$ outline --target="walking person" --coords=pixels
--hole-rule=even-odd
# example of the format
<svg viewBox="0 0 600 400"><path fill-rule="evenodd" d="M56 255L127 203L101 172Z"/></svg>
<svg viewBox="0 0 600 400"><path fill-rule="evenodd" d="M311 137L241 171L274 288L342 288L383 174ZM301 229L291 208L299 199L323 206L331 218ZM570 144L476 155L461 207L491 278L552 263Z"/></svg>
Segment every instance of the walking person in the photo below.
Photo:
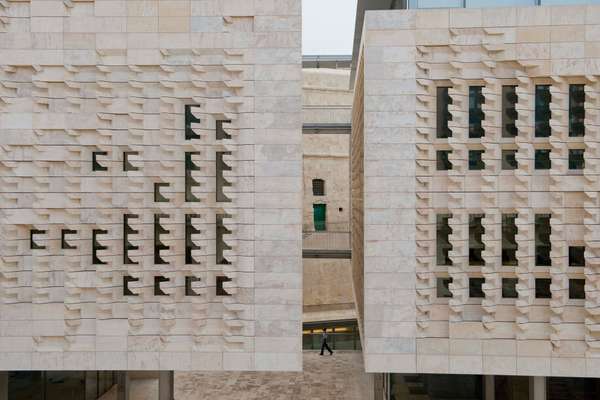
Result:
<svg viewBox="0 0 600 400"><path fill-rule="evenodd" d="M328 334L327 333L327 328L325 328L323 329L322 338L322 343L320 355L322 356L324 354L324 350L327 349L332 356L333 352L330 348L327 343Z"/></svg>

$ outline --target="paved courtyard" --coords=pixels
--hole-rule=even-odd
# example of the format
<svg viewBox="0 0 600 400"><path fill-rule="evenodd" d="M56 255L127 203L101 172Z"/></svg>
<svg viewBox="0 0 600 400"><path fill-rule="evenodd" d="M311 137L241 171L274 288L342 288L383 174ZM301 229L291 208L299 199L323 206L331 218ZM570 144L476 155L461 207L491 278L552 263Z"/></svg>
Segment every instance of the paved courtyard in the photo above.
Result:
<svg viewBox="0 0 600 400"><path fill-rule="evenodd" d="M334 399L357 400L369 400L373 398L373 385L371 377L364 373L362 354L358 352L337 352L332 356L326 356L320 357L317 352L304 352L304 371L299 373L235 372L202 373L184 372L175 374L175 400L293 400L329 400Z"/></svg>

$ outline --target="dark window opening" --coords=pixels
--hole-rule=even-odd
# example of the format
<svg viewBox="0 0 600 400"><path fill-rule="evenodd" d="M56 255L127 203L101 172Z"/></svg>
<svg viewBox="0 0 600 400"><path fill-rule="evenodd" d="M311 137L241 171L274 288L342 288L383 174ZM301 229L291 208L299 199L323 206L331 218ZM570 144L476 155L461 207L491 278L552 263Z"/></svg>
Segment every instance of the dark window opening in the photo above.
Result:
<svg viewBox="0 0 600 400"><path fill-rule="evenodd" d="M101 244L98 240L98 236L108 234L108 230L98 229L93 229L92 234L92 264L103 265L107 264L107 262L103 261L98 257L97 252L101 250L105 250L109 247Z"/></svg>
<svg viewBox="0 0 600 400"><path fill-rule="evenodd" d="M100 156L107 156L109 152L103 151L99 152L93 152L92 155L92 171L106 171L109 169L105 166L104 166L98 162L97 157Z"/></svg>
<svg viewBox="0 0 600 400"><path fill-rule="evenodd" d="M327 208L326 204L313 204L313 213L314 225L315 231L326 231L327 221Z"/></svg>
<svg viewBox="0 0 600 400"><path fill-rule="evenodd" d="M535 137L549 137L551 133L550 123L551 115L551 111L550 106L551 100L550 85L536 85L535 92Z"/></svg>
<svg viewBox="0 0 600 400"><path fill-rule="evenodd" d="M325 181L322 179L313 179L312 182L312 186L313 196L324 196L325 194Z"/></svg>
<svg viewBox="0 0 600 400"><path fill-rule="evenodd" d="M539 150L535 150L535 169L538 170L547 170L551 169L551 167L550 150L546 149L537 149Z"/></svg>
<svg viewBox="0 0 600 400"><path fill-rule="evenodd" d="M170 246L165 244L161 241L161 236L165 234L169 234L171 231L165 228L161 225L161 219L169 218L169 215L165 214L155 214L154 217L154 264L159 265L165 265L170 263L161 257L161 251L170 249Z"/></svg>
<svg viewBox="0 0 600 400"><path fill-rule="evenodd" d="M452 116L450 112L448 106L452 104L452 100L449 94L449 87L438 87L437 90L437 138L448 138L452 136L452 131L450 130L448 122L452 120Z"/></svg>
<svg viewBox="0 0 600 400"><path fill-rule="evenodd" d="M201 153L199 152L186 152L185 155L185 202L198 202L201 200L193 194L193 187L199 187L200 183L195 180L192 175L192 171L199 171L200 167L194 163L192 157Z"/></svg>
<svg viewBox="0 0 600 400"><path fill-rule="evenodd" d="M576 267L585 267L585 246L569 246L569 266Z"/></svg>
<svg viewBox="0 0 600 400"><path fill-rule="evenodd" d="M502 214L502 265L509 266L514 266L518 265L516 254L518 249L518 245L516 241L516 236L518 232L516 222L517 214Z"/></svg>
<svg viewBox="0 0 600 400"><path fill-rule="evenodd" d="M585 293L585 279L570 279L569 282L569 298L572 299L584 299L586 298Z"/></svg>
<svg viewBox="0 0 600 400"><path fill-rule="evenodd" d="M225 124L229 124L233 121L229 120L217 120L216 123L216 140L222 140L231 139L231 135L226 132L223 126Z"/></svg>
<svg viewBox="0 0 600 400"><path fill-rule="evenodd" d="M517 287L518 279L516 278L502 278L502 297L505 298L518 298L518 294Z"/></svg>
<svg viewBox="0 0 600 400"><path fill-rule="evenodd" d="M231 263L226 259L224 254L226 250L231 250L232 248L226 243L225 236L233 233L225 227L224 223L224 219L229 216L225 214L217 214L216 217L216 263L227 265Z"/></svg>
<svg viewBox="0 0 600 400"><path fill-rule="evenodd" d="M551 266L551 259L550 255L551 251L551 241L550 243L551 227L550 223L551 215L549 214L535 214L535 247L536 265L541 266Z"/></svg>
<svg viewBox="0 0 600 400"><path fill-rule="evenodd" d="M482 109L482 105L485 101L482 91L483 87L479 86L470 86L469 89L469 138L482 138L485 134L484 130L482 126L482 121L484 118L484 113Z"/></svg>
<svg viewBox="0 0 600 400"><path fill-rule="evenodd" d="M197 124L201 122L200 119L195 116L192 111L192 107L198 107L194 105L185 105L185 140L200 139L200 135L196 134L193 129L192 124Z"/></svg>
<svg viewBox="0 0 600 400"><path fill-rule="evenodd" d="M127 172L128 171L139 171L139 168L133 165L129 160L129 156L139 155L139 152L135 151L130 151L132 152L124 152L123 155L123 171Z"/></svg>
<svg viewBox="0 0 600 400"><path fill-rule="evenodd" d="M569 152L569 160L568 158L569 165L569 169L572 170L581 170L585 168L584 149L570 149Z"/></svg>
<svg viewBox="0 0 600 400"><path fill-rule="evenodd" d="M440 150L436 152L436 166L437 170L451 170L452 168L452 164L449 159L449 154L452 152L449 150Z"/></svg>
<svg viewBox="0 0 600 400"><path fill-rule="evenodd" d="M133 292L129 287L129 283L133 282L137 282L141 279L128 276L124 276L123 279L123 295L126 296L139 296L139 294Z"/></svg>
<svg viewBox="0 0 600 400"><path fill-rule="evenodd" d="M66 229L62 229L61 232L61 249L77 249L77 245L71 245L67 240L67 235L70 235L77 234L77 230Z"/></svg>
<svg viewBox="0 0 600 400"><path fill-rule="evenodd" d="M30 249L35 250L47 249L45 245L41 245L39 244L34 240L36 235L41 235L46 234L46 230L43 230L34 229L30 230Z"/></svg>
<svg viewBox="0 0 600 400"><path fill-rule="evenodd" d="M502 150L502 170L514 170L518 169L518 163L516 158L517 150Z"/></svg>
<svg viewBox="0 0 600 400"><path fill-rule="evenodd" d="M552 297L551 292L550 285L551 287L551 279L545 278L539 278L535 279L535 297L538 298L545 299L549 299Z"/></svg>
<svg viewBox="0 0 600 400"><path fill-rule="evenodd" d="M198 214L185 214L185 240L186 244L185 255L185 263L192 265L201 263L193 257L193 250L198 250L202 247L195 243L193 239L193 235L201 233L202 232L193 225L193 219L202 217Z"/></svg>
<svg viewBox="0 0 600 400"><path fill-rule="evenodd" d="M437 278L437 283L436 287L437 297L440 298L452 298L453 296L448 284L452 283L452 278Z"/></svg>
<svg viewBox="0 0 600 400"><path fill-rule="evenodd" d="M225 282L230 282L233 280L232 279L225 276L217 276L216 279L216 295L219 296L231 296L231 294L230 294L225 290L224 285Z"/></svg>
<svg viewBox="0 0 600 400"><path fill-rule="evenodd" d="M193 276L186 276L185 279L185 295L188 296L200 296L200 294L195 291L191 285L195 282L200 282L202 278L198 278Z"/></svg>
<svg viewBox="0 0 600 400"><path fill-rule="evenodd" d="M585 85L581 84L573 84L569 86L569 137L581 137L585 136Z"/></svg>
<svg viewBox="0 0 600 400"><path fill-rule="evenodd" d="M486 279L482 278L469 278L469 297L472 298L484 298L485 294L482 287Z"/></svg>
<svg viewBox="0 0 600 400"><path fill-rule="evenodd" d="M161 188L164 187L168 187L171 185L168 183L154 183L154 202L169 202L169 199L163 196L161 192Z"/></svg>
<svg viewBox="0 0 600 400"><path fill-rule="evenodd" d="M518 134L518 130L516 126L516 122L518 118L518 113L516 109L516 105L518 101L518 97L516 93L516 86L502 86L502 107L503 111L502 118L502 122L503 128L502 133L502 137L516 137Z"/></svg>
<svg viewBox="0 0 600 400"><path fill-rule="evenodd" d="M469 265L478 266L482 266L486 264L483 258L482 253L485 249L485 245L482 240L482 237L485 231L482 222L484 215L474 214L476 215L469 215Z"/></svg>
<svg viewBox="0 0 600 400"><path fill-rule="evenodd" d="M161 285L162 283L171 281L170 280L170 279L163 276L155 276L154 279L154 295L157 296L167 296L168 294L162 290Z"/></svg>
<svg viewBox="0 0 600 400"><path fill-rule="evenodd" d="M224 172L226 171L230 171L233 169L225 161L224 156L233 154L230 152L216 152L216 202L231 202L230 198L226 196L224 189L226 187L231 187L232 185L226 178Z"/></svg>
<svg viewBox="0 0 600 400"><path fill-rule="evenodd" d="M469 170L484 170L485 168L485 164L482 157L484 150L469 150Z"/></svg>
<svg viewBox="0 0 600 400"><path fill-rule="evenodd" d="M453 232L449 224L450 214L441 214L436 216L436 247L437 265L443 265L448 266L452 265L452 261L449 256L449 251L452 250L452 246L449 241L449 235Z"/></svg>
<svg viewBox="0 0 600 400"><path fill-rule="evenodd" d="M123 262L125 265L134 264L140 264L132 260L129 256L129 251L138 250L139 246L132 244L129 240L129 236L139 234L138 230L132 228L129 223L130 220L139 218L139 215L133 214L125 214L124 217L123 245L124 249L123 258Z"/></svg>

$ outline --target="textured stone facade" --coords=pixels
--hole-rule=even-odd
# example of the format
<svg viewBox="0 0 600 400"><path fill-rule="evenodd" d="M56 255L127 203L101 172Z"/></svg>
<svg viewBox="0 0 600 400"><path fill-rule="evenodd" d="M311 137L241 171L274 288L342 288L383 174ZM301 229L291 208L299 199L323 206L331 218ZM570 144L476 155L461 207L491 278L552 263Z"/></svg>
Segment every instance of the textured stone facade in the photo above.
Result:
<svg viewBox="0 0 600 400"><path fill-rule="evenodd" d="M301 260L302 182L300 0L95 0L0 1L0 353L0 369L68 370L301 370L302 265Z"/></svg>
<svg viewBox="0 0 600 400"><path fill-rule="evenodd" d="M600 225L598 142L600 138L600 6L578 6L400 11L370 11L366 13L356 84L352 153L353 232L355 279L364 278L363 338L366 369L370 372L400 372L600 377L600 279L598 229ZM569 137L569 87L572 83L585 85L585 136ZM535 265L535 218L537 214L550 214L551 266ZM550 85L550 137L535 137L535 85ZM502 218L503 214L516 214L517 267L502 265ZM483 215L483 265L469 265L469 215ZM469 138L469 89L472 85L482 87L483 138ZM516 86L517 137L503 137L503 86ZM436 262L436 215L449 214L450 267ZM449 87L449 139L436 138L438 87ZM569 170L568 154L571 149L585 150L585 169L577 171ZM585 246L585 267L568 266L569 246ZM585 279L585 300L569 299L569 279ZM550 150L551 169L543 171L534 168L535 150ZM516 150L517 170L502 170L502 150ZM436 152L450 150L451 171L439 171L436 167ZM536 279L550 279L551 299L536 298ZM484 170L469 169L469 151L483 151ZM502 279L516 279L517 299L502 296ZM449 299L436 296L437 278L451 278ZM484 278L482 299L468 294L471 278Z"/></svg>

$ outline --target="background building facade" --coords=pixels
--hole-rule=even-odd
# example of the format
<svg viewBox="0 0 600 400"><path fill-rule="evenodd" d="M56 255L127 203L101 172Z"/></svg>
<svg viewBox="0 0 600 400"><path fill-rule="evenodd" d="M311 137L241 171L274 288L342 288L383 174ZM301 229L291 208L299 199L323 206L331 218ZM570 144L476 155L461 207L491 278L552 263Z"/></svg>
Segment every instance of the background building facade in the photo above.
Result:
<svg viewBox="0 0 600 400"><path fill-rule="evenodd" d="M355 56L356 72L352 143L352 251L366 369L370 372L521 376L600 377L598 343L598 186L597 143L600 121L598 97L600 7L593 5L539 7L368 11L364 16L362 40Z"/></svg>
<svg viewBox="0 0 600 400"><path fill-rule="evenodd" d="M300 0L69 1L31 0L0 3L0 192L1 242L0 370L301 370L302 269L301 258L302 192L302 100Z"/></svg>

